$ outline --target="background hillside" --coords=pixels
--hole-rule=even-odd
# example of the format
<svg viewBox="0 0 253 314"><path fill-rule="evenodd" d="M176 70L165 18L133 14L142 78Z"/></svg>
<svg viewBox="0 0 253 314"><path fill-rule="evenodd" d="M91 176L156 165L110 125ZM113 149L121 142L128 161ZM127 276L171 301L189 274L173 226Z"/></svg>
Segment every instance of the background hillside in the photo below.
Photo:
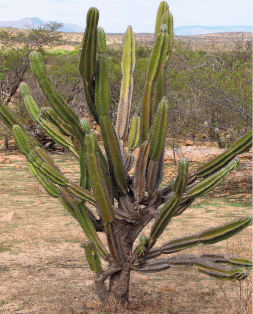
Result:
<svg viewBox="0 0 253 314"><path fill-rule="evenodd" d="M210 50L215 45L216 48L219 47L226 50L230 50L234 42L242 40L251 40L253 34L249 32L225 32L223 33L219 33L196 35L187 36L179 35L175 35L174 39L177 41L181 41L183 44L191 46L191 50ZM79 33L69 32L63 32L62 37L61 44L56 47L47 47L53 51L56 49L61 49L69 51L75 50L77 46L81 44L83 36L83 32L80 31ZM142 46L151 47L154 42L154 33L135 33L136 42L136 46ZM107 45L113 48L117 48L121 47L123 41L124 33L107 33L106 35ZM8 28L10 27L1 28L1 21L0 23L0 30L7 30L14 34L17 34L21 32L29 32L29 30L20 29L16 28Z"/></svg>
<svg viewBox="0 0 253 314"><path fill-rule="evenodd" d="M175 35L181 35L185 36L192 35L199 35L216 33L233 32L252 32L252 26L247 25L241 26L242 25L228 26L204 26L196 25L194 26L181 26L174 29ZM30 18L25 18L15 21L0 21L0 27L24 28L28 25L32 25L36 28L48 22L43 21L37 17L32 17ZM85 27L74 24L65 24L59 31L66 32L73 32L75 33L84 32Z"/></svg>

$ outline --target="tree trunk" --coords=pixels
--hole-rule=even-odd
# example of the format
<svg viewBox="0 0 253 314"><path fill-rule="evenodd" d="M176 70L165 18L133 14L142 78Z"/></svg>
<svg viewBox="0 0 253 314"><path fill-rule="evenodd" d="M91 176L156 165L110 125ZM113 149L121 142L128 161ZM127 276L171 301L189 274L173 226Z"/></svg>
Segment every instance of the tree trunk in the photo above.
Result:
<svg viewBox="0 0 253 314"><path fill-rule="evenodd" d="M104 271L100 274L95 277L95 283L97 290L98 295L102 303L108 305L112 302L117 305L124 306L128 305L129 299L129 293L130 271L130 264L126 263L122 269L118 265L114 264L109 266L107 270ZM110 278L109 288L106 287L105 280L108 278Z"/></svg>
<svg viewBox="0 0 253 314"><path fill-rule="evenodd" d="M110 296L122 305L126 306L129 301L129 293L130 273L130 265L127 266L127 267L120 271L112 275L110 278L109 292Z"/></svg>

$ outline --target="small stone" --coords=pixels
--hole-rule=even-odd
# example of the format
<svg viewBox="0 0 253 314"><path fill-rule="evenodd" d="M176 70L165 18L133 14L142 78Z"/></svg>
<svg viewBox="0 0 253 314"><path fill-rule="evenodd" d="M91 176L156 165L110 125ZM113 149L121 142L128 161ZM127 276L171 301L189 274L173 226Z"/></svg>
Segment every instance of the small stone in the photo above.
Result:
<svg viewBox="0 0 253 314"><path fill-rule="evenodd" d="M10 222L9 223L16 219L20 218L19 217L15 212L12 212L8 214L1 218L0 221L6 222Z"/></svg>
<svg viewBox="0 0 253 314"><path fill-rule="evenodd" d="M187 139L185 145L188 146L193 146L193 140Z"/></svg>
<svg viewBox="0 0 253 314"><path fill-rule="evenodd" d="M233 203L237 201L234 199L230 199L230 203Z"/></svg>

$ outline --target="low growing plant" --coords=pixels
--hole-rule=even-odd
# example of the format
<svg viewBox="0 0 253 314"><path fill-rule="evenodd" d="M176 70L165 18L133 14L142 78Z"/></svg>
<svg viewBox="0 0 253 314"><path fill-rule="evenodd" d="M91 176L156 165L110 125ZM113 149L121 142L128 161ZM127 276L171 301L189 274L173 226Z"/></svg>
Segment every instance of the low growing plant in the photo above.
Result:
<svg viewBox="0 0 253 314"><path fill-rule="evenodd" d="M116 126L109 117L110 95L107 71L106 40L104 30L97 26L100 12L95 8L90 8L87 14L87 25L84 35L80 63L80 72L90 113L101 129L103 146L99 145L87 119L80 120L77 116L66 104L49 79L45 66L39 53L35 52L31 53L31 68L51 106L40 110L32 98L25 83L21 84L20 89L29 113L35 121L55 142L68 149L80 163L80 184L69 181L37 141L27 133L26 129L15 117L4 104L0 106L0 116L12 133L21 152L26 156L31 173L35 176L50 195L57 198L82 227L89 241L83 245L91 270L95 272L95 286L101 301L107 303L112 299L122 303L127 303L129 299L129 289L130 273L134 271L146 273L151 272L159 272L174 266L193 266L199 271L215 278L230 280L243 280L247 275L246 268L250 268L252 264L250 260L223 254L185 255L177 255L167 258L158 258L162 254L170 254L202 244L213 244L233 236L251 224L251 217L244 217L211 229L179 239L175 239L157 247L156 242L173 219L183 213L196 199L209 191L222 181L239 163L238 155L250 149L252 140L252 132L246 134L228 150L191 174L188 173L188 161L184 157L179 161L178 172L174 182L163 189L158 188L163 178L164 146L169 110L168 101L163 95L163 84L164 68L172 49L173 23L172 16L166 2L161 2L157 15L155 33L155 43L148 62L140 116L136 116L130 121L131 100L133 89L133 73L135 65L135 41L133 29L129 26L125 34L121 66L122 70L121 91ZM140 146L133 176L129 174L134 162L133 150ZM149 237L144 236L141 232L150 221L154 220ZM107 247L102 243L99 237L98 232L104 233L107 240ZM100 257L107 261L107 268L102 269ZM139 236L139 243L135 249L133 244ZM104 282L109 278L109 288Z"/></svg>

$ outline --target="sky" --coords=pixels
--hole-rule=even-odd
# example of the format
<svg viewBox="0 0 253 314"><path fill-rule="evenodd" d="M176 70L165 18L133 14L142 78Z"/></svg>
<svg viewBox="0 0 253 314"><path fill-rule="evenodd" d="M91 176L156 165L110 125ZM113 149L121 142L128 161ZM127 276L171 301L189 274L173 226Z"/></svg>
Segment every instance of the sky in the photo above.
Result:
<svg viewBox="0 0 253 314"><path fill-rule="evenodd" d="M99 26L103 27L106 33L117 33L124 32L130 24L136 33L140 33L145 32L150 33L154 32L156 13L161 0L77 0L11 0L0 0L0 21L5 21L9 20L13 21L29 17L38 17L44 21L55 21L76 24L85 27L86 23L86 14L88 9L93 6L98 8L100 13ZM174 28L181 26L191 26L195 25L208 26L252 25L252 0L196 0L192 1L186 0L168 0L169 7L174 19Z"/></svg>

